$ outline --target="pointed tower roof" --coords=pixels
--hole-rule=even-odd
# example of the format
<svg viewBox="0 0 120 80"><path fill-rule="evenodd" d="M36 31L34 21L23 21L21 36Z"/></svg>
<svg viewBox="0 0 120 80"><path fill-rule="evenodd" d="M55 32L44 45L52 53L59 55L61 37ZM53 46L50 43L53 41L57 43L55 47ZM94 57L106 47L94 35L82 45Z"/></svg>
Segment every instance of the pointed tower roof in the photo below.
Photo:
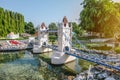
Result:
<svg viewBox="0 0 120 80"><path fill-rule="evenodd" d="M65 17L67 16L64 16L63 21L64 24L67 24L68 22L67 18Z"/></svg>
<svg viewBox="0 0 120 80"><path fill-rule="evenodd" d="M41 25L41 29L42 28L46 27L44 21Z"/></svg>

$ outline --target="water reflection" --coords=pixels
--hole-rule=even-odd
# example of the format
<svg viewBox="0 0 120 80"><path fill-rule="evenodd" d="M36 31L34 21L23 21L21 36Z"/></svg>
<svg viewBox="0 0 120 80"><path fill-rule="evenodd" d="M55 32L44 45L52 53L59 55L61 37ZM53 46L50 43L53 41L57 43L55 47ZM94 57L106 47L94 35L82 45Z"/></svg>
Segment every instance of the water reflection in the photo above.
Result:
<svg viewBox="0 0 120 80"><path fill-rule="evenodd" d="M76 73L80 73L81 72L81 68L79 64L79 59L75 59L77 60L70 62L64 65L67 67L72 70Z"/></svg>
<svg viewBox="0 0 120 80"><path fill-rule="evenodd" d="M76 60L68 63L62 66L65 66L77 73L79 73L81 70L81 68L79 64L79 59L77 58ZM47 53L44 53L39 55L41 59L42 57L43 59L42 55L43 56L45 57L45 55L47 60L49 58L50 59L53 53L51 52ZM50 63L49 59L48 62L49 63ZM60 67L62 67L61 65Z"/></svg>
<svg viewBox="0 0 120 80"><path fill-rule="evenodd" d="M13 52L15 53L11 52L0 52L0 63L5 63L6 62L13 61L22 57L23 57L23 54L20 53L24 53L22 51L20 52Z"/></svg>
<svg viewBox="0 0 120 80"><path fill-rule="evenodd" d="M39 64L38 60L37 60L31 56L32 55L28 53L30 52L26 52L25 54L21 53L18 52L19 56L20 54L23 55L22 57L18 58L16 56L16 60L12 61L9 62L9 61L5 63L1 63L0 66L0 80L44 80L43 76L41 75L40 74L38 70L38 66ZM8 57L10 54L5 55ZM15 55L17 54L12 54ZM4 54L3 55L4 57Z"/></svg>
<svg viewBox="0 0 120 80"><path fill-rule="evenodd" d="M51 72L60 73L68 76L71 75L77 75L75 74L80 72L80 70L81 70L78 62L80 61L77 59L74 61L68 63L64 65L62 65L56 66L51 64L50 60L52 53L42 53L44 54L39 54L39 59L43 60L39 62L44 62L44 61L47 62L46 65L50 71L51 70L53 71ZM45 63L41 63L43 64Z"/></svg>
<svg viewBox="0 0 120 80"><path fill-rule="evenodd" d="M21 51L23 52L19 51L21 52L12 52L0 53L0 80L52 80L50 79L57 80L62 80L68 76L73 75L74 77L77 70L78 72L81 70L78 70L79 66L78 67L78 62L77 60L67 64L63 65L56 66L51 64L50 62L50 58L52 54L52 53L37 54L33 54L29 51Z"/></svg>

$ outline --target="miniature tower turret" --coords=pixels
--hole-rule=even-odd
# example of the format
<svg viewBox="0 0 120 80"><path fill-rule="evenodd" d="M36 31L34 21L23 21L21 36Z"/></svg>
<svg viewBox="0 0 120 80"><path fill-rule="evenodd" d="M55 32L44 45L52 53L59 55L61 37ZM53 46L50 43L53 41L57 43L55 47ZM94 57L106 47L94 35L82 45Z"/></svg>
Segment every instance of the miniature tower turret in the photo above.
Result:
<svg viewBox="0 0 120 80"><path fill-rule="evenodd" d="M44 45L48 44L48 35L47 30L48 30L46 26L45 27L45 23L42 23L40 27L39 26L38 35L38 39L40 44L40 48L41 47Z"/></svg>
<svg viewBox="0 0 120 80"><path fill-rule="evenodd" d="M57 26L59 26L58 29L58 43L59 47L58 45L58 50L62 52L63 51L70 51L71 49L72 43L71 45L71 40L72 34L71 36L72 32L72 26L69 24L67 19L66 16L63 18L63 22L62 23Z"/></svg>
<svg viewBox="0 0 120 80"><path fill-rule="evenodd" d="M65 17L63 19L62 23L58 24L58 51L54 51L52 56L51 59L51 63L54 64L62 64L75 60L76 58L72 56L66 55L65 52L70 52L72 47L72 42L71 44L72 36L72 26L69 24L67 19L65 15Z"/></svg>
<svg viewBox="0 0 120 80"><path fill-rule="evenodd" d="M33 53L40 53L52 51L52 49L44 47L42 47L48 44L48 31L47 33L48 29L45 25L45 23L42 23L38 29L38 41L37 46L35 43L33 49Z"/></svg>

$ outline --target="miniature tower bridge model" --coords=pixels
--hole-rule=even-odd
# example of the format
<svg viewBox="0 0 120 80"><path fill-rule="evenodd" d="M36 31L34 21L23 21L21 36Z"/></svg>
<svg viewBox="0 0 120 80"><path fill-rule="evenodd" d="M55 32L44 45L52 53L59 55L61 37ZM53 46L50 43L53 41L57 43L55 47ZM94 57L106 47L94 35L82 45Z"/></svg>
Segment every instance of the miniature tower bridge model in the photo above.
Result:
<svg viewBox="0 0 120 80"><path fill-rule="evenodd" d="M47 45L48 43L48 31L47 33L48 29L45 25L45 23L42 23L40 27L38 29L38 42L34 45L33 52L34 53L40 53L52 51L52 49L43 47L43 45Z"/></svg>
<svg viewBox="0 0 120 80"><path fill-rule="evenodd" d="M53 54L51 58L51 63L54 64L62 64L75 60L76 58L72 56L70 56L64 53L67 52L71 52L72 51L71 47L72 49L72 42L71 44L72 36L72 27L68 22L67 18L65 17L64 16L62 23L58 24L58 47L57 51L53 51Z"/></svg>
<svg viewBox="0 0 120 80"><path fill-rule="evenodd" d="M84 49L79 49L75 47L73 47L73 50L71 46L75 44L73 43L72 45L72 29L72 25L69 24L66 17L64 17L62 23L59 23L58 26L58 31L52 30L48 30L44 23L42 23L38 30L39 34L38 32L38 40L37 44L34 45L33 52L37 53L48 52L53 50L53 53L51 57L51 63L54 64L58 65L59 64L64 64L71 61L76 60L74 59L79 58L87 61L92 62L96 64L101 65L114 70L119 71L120 71L120 59L119 55L115 54L110 52L111 53L104 51L106 52L102 51L90 50L83 46L82 48ZM58 44L56 45L49 45L48 42L48 32L58 32ZM76 42L74 43L76 43L82 46L83 44L79 42L79 41L74 35L73 37L75 38Z"/></svg>

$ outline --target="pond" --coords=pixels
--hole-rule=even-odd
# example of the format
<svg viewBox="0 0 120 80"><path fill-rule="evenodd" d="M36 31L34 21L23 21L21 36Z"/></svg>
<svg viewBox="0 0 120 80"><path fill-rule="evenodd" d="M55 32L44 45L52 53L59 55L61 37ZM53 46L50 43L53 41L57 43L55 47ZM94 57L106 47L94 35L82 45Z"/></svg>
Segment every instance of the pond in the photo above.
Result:
<svg viewBox="0 0 120 80"><path fill-rule="evenodd" d="M79 73L81 68L80 67L78 64L78 60L74 61L64 65L58 65L60 66L52 65L50 62L50 58L52 54L52 53L37 54L33 54L29 51L20 51L16 52L0 52L0 80L62 80L68 77L69 76L73 77L77 74L75 73Z"/></svg>

